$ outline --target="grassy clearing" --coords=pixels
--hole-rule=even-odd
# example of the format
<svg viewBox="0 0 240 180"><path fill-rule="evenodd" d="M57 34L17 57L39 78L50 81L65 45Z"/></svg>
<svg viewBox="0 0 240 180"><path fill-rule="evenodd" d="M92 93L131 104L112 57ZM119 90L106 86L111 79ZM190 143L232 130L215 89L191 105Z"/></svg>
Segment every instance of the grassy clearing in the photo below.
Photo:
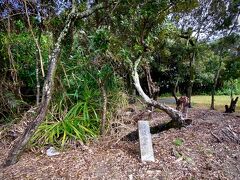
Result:
<svg viewBox="0 0 240 180"><path fill-rule="evenodd" d="M199 107L197 106L202 107L210 107L211 101L211 96L203 95L198 95L196 96L192 96L192 103L193 105ZM231 100L230 97L231 96L226 96L222 95L220 96L215 96L215 108L218 110L222 110L226 109L224 107L226 104L229 105ZM238 101L236 109L238 111L240 111L240 108L239 101ZM240 97L240 95L238 95L236 96L234 96L234 98L238 96L239 97Z"/></svg>
<svg viewBox="0 0 240 180"><path fill-rule="evenodd" d="M205 95L195 95L197 96L192 96L192 103L193 107L198 107L208 109L210 108L211 100L211 96ZM230 97L231 96L222 95L218 95L216 96L215 97L215 109L221 111L225 111L225 105L230 105L231 100ZM171 106L175 107L175 102L174 98L170 96L165 96L167 97L160 97L160 102L165 103ZM237 104L236 111L239 112L240 112L240 99ZM240 96L240 95L235 95L234 98L238 96L239 98Z"/></svg>

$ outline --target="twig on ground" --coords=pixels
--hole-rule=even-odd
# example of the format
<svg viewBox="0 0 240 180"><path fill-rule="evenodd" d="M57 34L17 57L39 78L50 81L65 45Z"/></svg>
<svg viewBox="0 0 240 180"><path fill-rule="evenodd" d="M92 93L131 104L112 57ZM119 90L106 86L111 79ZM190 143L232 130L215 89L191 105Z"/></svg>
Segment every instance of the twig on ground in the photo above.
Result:
<svg viewBox="0 0 240 180"><path fill-rule="evenodd" d="M220 138L211 131L211 133L213 136L214 137L218 140L217 141L221 143L222 141Z"/></svg>

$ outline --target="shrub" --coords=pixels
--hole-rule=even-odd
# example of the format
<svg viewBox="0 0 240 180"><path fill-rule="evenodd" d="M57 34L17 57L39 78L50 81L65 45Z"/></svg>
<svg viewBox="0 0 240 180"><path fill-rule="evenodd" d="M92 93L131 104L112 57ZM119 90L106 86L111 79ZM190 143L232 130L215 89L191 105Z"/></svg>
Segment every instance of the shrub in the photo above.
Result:
<svg viewBox="0 0 240 180"><path fill-rule="evenodd" d="M88 138L97 136L99 129L99 117L96 109L93 104L91 104L89 100L84 102L79 102L70 109L66 114L62 120L54 120L56 116L52 114L53 115L48 116L47 120L43 123L40 126L31 140L31 145L43 145L50 144L59 146L63 147L68 139L72 139L79 140L85 142Z"/></svg>

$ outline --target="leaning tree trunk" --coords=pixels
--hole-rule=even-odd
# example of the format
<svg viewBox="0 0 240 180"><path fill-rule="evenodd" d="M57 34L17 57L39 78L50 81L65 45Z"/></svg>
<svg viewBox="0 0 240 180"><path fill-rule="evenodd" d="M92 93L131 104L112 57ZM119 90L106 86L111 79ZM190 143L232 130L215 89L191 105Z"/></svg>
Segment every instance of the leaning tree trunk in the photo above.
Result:
<svg viewBox="0 0 240 180"><path fill-rule="evenodd" d="M18 158L21 153L25 148L28 142L34 133L37 128L44 119L46 115L49 103L50 103L54 86L54 80L57 64L58 57L60 53L61 48L61 44L67 33L72 22L77 18L82 18L86 17L90 15L98 9L103 8L102 4L100 4L82 13L77 13L75 12L75 8L74 4L72 10L69 14L64 27L58 38L56 43L55 44L52 52L50 57L49 58L50 63L47 76L44 83L42 95L42 100L39 106L39 109L37 115L24 131L23 135L19 137L10 150L7 157L5 161L2 165L4 167L14 164L18 161Z"/></svg>
<svg viewBox="0 0 240 180"><path fill-rule="evenodd" d="M152 99L148 96L146 94L143 90L140 84L139 76L137 70L138 65L140 62L142 57L140 56L138 60L133 64L135 65L131 65L132 67L132 76L134 83L135 87L140 95L145 101L148 105L152 106L161 110L162 110L170 116L172 120L176 125L181 126L185 125L185 121L182 115L182 113L164 104L162 104L157 101Z"/></svg>

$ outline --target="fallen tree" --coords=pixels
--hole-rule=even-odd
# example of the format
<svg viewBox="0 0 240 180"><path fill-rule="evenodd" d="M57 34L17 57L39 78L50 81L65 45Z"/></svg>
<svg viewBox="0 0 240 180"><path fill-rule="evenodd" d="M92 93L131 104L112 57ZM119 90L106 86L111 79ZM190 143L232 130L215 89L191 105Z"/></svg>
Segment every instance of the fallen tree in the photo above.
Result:
<svg viewBox="0 0 240 180"><path fill-rule="evenodd" d="M160 103L156 100L150 98L143 90L140 83L139 76L137 70L137 68L142 58L142 56L140 56L134 64L131 62L129 62L131 67L132 72L132 76L135 88L136 88L139 94L144 100L147 105L152 107L157 108L163 111L168 114L171 118L172 119L170 122L164 123L150 128L151 135L152 134L160 133L160 132L168 130L172 128L178 128L191 124L192 120L188 118L185 118L185 111L182 112L168 106L164 104ZM138 130L136 130L127 134L127 135L122 138L122 140L135 141L138 139Z"/></svg>
<svg viewBox="0 0 240 180"><path fill-rule="evenodd" d="M17 162L20 155L23 151L39 125L44 120L47 113L48 107L50 103L52 97L52 93L54 88L54 79L57 65L61 48L62 41L63 41L72 24L76 19L85 18L89 16L95 12L97 10L103 8L103 4L99 4L94 7L87 10L81 13L77 13L76 10L74 0L72 3L72 9L67 18L65 22L65 25L58 38L56 43L55 43L51 54L49 58L49 66L47 75L44 84L42 92L42 100L38 107L38 110L36 115L24 131L24 132L14 143L12 147L9 152L7 157L2 165L2 167L6 167L16 163Z"/></svg>
<svg viewBox="0 0 240 180"><path fill-rule="evenodd" d="M140 56L134 63L130 62L130 64L132 71L132 76L135 88L136 88L140 96L144 99L145 103L149 106L152 106L161 110L168 114L171 118L172 119L171 123L175 125L173 126L181 127L186 125L190 123L191 121L190 119L186 119L184 118L182 113L179 111L171 107L161 103L155 100L150 98L143 90L141 86L137 69L140 62L142 58L142 56Z"/></svg>

